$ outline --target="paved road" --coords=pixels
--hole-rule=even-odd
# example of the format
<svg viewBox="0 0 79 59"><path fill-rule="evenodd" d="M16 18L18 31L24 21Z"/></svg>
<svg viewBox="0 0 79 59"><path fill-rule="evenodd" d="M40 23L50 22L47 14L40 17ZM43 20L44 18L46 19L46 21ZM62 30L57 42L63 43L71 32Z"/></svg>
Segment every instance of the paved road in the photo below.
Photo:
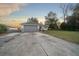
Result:
<svg viewBox="0 0 79 59"><path fill-rule="evenodd" d="M4 44L9 41L13 39L15 39L13 38L17 36L21 33L8 33L8 34L1 36L0 37L0 47L4 45L2 44Z"/></svg>
<svg viewBox="0 0 79 59"><path fill-rule="evenodd" d="M0 55L6 56L4 55L9 56L65 56L63 55L67 56L70 55L68 56L73 55L71 56L75 55L77 56L78 54L79 56L79 45L78 45L68 42L65 41L57 38L55 37L54 37L44 34L37 32L33 33L22 33L18 36L17 36L12 40L8 42L1 47L0 48Z"/></svg>

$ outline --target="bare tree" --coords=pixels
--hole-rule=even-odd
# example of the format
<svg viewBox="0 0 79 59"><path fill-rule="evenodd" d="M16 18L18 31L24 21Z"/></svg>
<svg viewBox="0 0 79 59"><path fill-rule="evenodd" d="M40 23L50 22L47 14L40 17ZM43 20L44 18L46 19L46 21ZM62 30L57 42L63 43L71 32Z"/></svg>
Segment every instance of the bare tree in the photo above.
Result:
<svg viewBox="0 0 79 59"><path fill-rule="evenodd" d="M66 21L66 17L68 16L70 10L71 12L72 8L73 5L69 3L62 3L61 5L60 3L60 7L61 9L63 14L64 22Z"/></svg>

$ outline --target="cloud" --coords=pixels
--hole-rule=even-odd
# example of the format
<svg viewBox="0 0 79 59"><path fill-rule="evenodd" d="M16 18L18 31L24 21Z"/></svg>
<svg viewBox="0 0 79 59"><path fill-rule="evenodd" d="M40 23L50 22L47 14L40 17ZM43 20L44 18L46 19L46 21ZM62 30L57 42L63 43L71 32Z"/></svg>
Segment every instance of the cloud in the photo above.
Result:
<svg viewBox="0 0 79 59"><path fill-rule="evenodd" d="M10 4L6 3L0 3L0 17L2 17L7 16L16 11L18 11L22 9L22 7L26 5L27 4L23 4L17 3L19 4L13 3L8 3Z"/></svg>

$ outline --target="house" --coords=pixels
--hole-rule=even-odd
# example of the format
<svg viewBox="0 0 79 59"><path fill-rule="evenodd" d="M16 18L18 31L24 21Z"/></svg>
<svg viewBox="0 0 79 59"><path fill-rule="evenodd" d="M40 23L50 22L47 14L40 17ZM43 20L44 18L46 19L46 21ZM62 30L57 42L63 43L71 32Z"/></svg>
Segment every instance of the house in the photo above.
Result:
<svg viewBox="0 0 79 59"><path fill-rule="evenodd" d="M19 32L18 28L9 26L7 26L7 32Z"/></svg>
<svg viewBox="0 0 79 59"><path fill-rule="evenodd" d="M21 26L22 24L21 28L21 32L35 32L39 31L39 25L38 24L34 24L22 23Z"/></svg>

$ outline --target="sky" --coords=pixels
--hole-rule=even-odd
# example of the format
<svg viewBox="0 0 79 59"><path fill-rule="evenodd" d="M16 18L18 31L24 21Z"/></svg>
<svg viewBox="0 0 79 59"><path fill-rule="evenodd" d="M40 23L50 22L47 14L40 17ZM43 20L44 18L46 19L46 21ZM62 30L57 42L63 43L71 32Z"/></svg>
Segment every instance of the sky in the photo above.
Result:
<svg viewBox="0 0 79 59"><path fill-rule="evenodd" d="M62 9L60 8L60 4L56 3L27 3L29 4L25 3L26 4L20 3L8 3L10 4L6 3L0 3L0 24L1 22L4 23L6 22L6 24L9 24L7 23L12 24L16 23L18 25L20 23L25 22L28 17L35 17L39 18L39 22L43 22L44 24L45 18L43 17L47 16L47 14L51 11L55 13L56 13L58 18L62 17ZM14 24L14 26L15 26L15 25Z"/></svg>
<svg viewBox="0 0 79 59"><path fill-rule="evenodd" d="M29 4L25 4L25 6L23 7L24 8L19 11L17 11L13 13L10 15L11 17L24 16L32 16L30 17L35 16L33 17L40 16L46 16L48 13L49 12L51 11L57 13L57 16L60 17L62 16L61 12L62 12L60 7L59 4L47 3L33 3Z"/></svg>

